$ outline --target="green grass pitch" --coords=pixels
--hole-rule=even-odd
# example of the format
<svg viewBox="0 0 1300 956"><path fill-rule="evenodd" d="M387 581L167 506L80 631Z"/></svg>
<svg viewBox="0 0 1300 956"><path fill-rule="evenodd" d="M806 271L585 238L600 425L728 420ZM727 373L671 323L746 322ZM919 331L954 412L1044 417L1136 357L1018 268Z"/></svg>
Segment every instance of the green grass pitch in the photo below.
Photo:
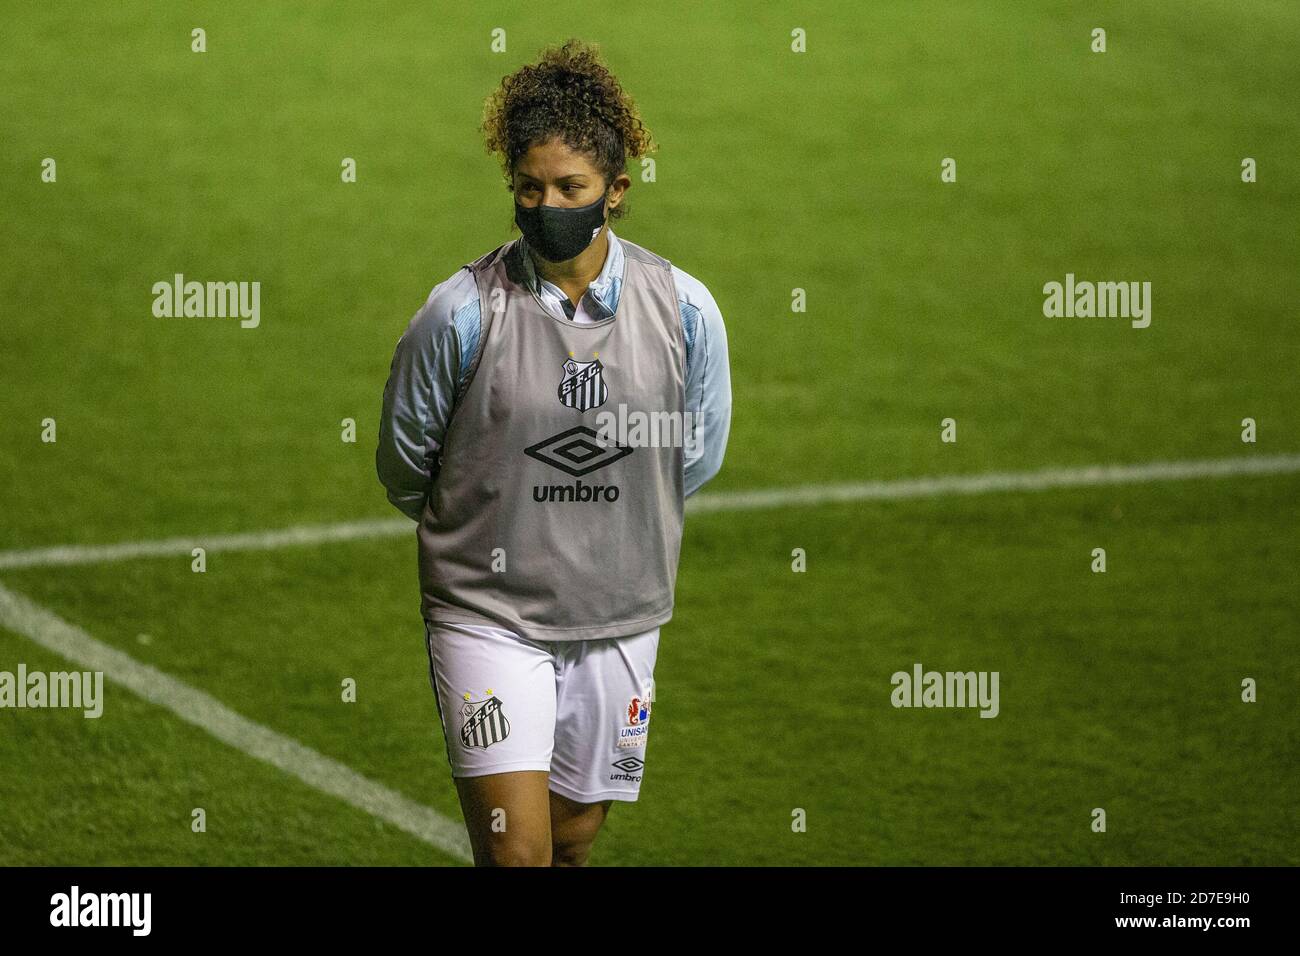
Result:
<svg viewBox="0 0 1300 956"><path fill-rule="evenodd" d="M728 324L735 406L727 463L707 493L838 482L1299 452L1300 116L1299 10L1292 2L695 4L566 4L564 16L525 16L516 5L131 3L7 9L0 51L0 551L264 530L394 515L372 471L379 403L394 343L434 283L510 237L510 198L476 131L484 98L501 76L570 34L599 42L660 144L654 183L635 178L621 234L667 257L709 285ZM640 802L613 807L593 865L1298 864L1300 473L692 515L686 525L675 616L661 639L653 740ZM0 584L258 721L453 819L460 819L426 672L412 537L211 555L203 575L184 556L0 572ZM226 745L110 683L101 720L66 711L0 710L0 864L449 864L455 859ZM1001 713L892 708L890 675L919 661L928 669L999 671ZM180 272L189 278L262 282L262 322L153 318L151 285ZM1044 318L1042 286L1065 277L1153 283L1152 322ZM67 669L65 660L0 627L0 671ZM341 678L357 679L357 703L339 702ZM342 158L357 159L358 182L339 182ZM206 808L208 832L190 832L191 808ZM1107 573L1089 571L1094 547L1107 549ZM355 445L339 440L344 417L359 423ZM1258 680L1258 702L1239 699L1244 677ZM190 52L193 28L207 30L207 53ZM957 443L938 440L946 417L958 421ZM957 182L939 181L944 157L957 160ZM1242 444L1242 419L1258 422L1258 442ZM1243 158L1257 160L1258 182L1241 182ZM790 51L792 29L807 31L807 53ZM43 419L56 419L58 442L41 442ZM790 311L793 288L806 290L807 312ZM44 158L56 159L57 182L40 181ZM1107 30L1107 52L1090 50L1095 27ZM506 30L507 53L490 51L495 28Z"/></svg>

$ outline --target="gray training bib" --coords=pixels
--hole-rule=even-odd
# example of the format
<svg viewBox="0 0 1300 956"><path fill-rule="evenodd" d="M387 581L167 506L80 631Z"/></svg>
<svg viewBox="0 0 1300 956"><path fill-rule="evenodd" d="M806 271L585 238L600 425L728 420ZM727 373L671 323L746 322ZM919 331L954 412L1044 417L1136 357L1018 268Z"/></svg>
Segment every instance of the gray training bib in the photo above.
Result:
<svg viewBox="0 0 1300 956"><path fill-rule="evenodd" d="M430 621L497 625L538 642L621 637L646 631L671 619L683 521L684 453L680 438L685 408L685 341L670 262L620 237L625 255L624 279L615 317L580 325L548 313L525 283L518 239L469 264L478 285L481 315L480 346L444 437L440 470L432 486L418 530L422 614ZM612 415L633 426L607 432Z"/></svg>

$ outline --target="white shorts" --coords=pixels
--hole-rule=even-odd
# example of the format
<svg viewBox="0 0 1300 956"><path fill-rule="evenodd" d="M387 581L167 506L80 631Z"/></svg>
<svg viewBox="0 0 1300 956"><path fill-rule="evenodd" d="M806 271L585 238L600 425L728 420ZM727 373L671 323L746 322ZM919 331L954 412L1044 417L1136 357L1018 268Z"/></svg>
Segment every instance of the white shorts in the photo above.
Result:
<svg viewBox="0 0 1300 956"><path fill-rule="evenodd" d="M549 789L583 803L637 800L645 763L659 629L628 637L579 641L539 642L527 640L503 628L425 621L430 674L454 778L526 770L549 771Z"/></svg>

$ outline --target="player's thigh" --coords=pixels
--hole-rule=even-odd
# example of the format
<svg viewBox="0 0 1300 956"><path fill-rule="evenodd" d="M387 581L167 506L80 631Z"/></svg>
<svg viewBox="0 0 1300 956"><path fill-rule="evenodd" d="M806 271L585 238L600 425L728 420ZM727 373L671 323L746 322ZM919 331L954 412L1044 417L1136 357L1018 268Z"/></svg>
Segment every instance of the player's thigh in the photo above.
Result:
<svg viewBox="0 0 1300 956"><path fill-rule="evenodd" d="M548 774L544 771L516 771L455 779L476 865L521 866L550 866L552 859Z"/></svg>

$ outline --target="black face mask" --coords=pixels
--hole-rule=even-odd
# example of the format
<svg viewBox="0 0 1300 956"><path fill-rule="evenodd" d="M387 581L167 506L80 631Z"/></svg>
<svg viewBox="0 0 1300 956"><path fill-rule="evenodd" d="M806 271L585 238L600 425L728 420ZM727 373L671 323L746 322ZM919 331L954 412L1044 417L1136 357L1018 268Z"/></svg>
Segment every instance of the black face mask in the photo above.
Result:
<svg viewBox="0 0 1300 956"><path fill-rule="evenodd" d="M552 262L563 262L574 258L589 246L605 222L605 195L589 205L578 207L561 207L541 205L529 208L515 202L515 220L528 244L546 260Z"/></svg>

